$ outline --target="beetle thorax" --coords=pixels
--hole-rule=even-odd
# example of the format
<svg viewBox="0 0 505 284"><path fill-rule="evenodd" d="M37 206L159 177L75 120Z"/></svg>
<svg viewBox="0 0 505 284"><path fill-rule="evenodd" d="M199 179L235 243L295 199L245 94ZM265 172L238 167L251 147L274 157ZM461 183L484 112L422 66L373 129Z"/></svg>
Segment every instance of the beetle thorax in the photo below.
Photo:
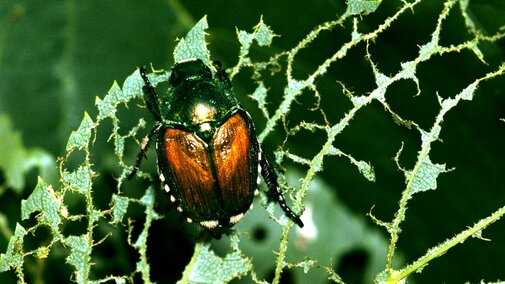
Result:
<svg viewBox="0 0 505 284"><path fill-rule="evenodd" d="M217 111L215 107L209 104L203 102L199 102L194 105L192 112L191 110L192 116L191 120L193 124L196 125L200 125L210 121L215 121L216 117Z"/></svg>
<svg viewBox="0 0 505 284"><path fill-rule="evenodd" d="M214 133L214 128L213 124L217 119L217 112L216 108L212 105L201 102L195 104L192 111L191 110L192 115L191 119L193 124L197 126L195 130L196 134L205 141L209 142L212 137Z"/></svg>

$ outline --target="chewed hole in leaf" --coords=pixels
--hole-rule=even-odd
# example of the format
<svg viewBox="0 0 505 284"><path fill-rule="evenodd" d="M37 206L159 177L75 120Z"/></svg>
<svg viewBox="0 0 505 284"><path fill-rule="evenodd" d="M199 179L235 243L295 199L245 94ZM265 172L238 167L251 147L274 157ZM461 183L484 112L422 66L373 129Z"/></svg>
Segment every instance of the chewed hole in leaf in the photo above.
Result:
<svg viewBox="0 0 505 284"><path fill-rule="evenodd" d="M334 269L340 277L349 283L363 283L368 282L364 279L366 268L369 264L368 261L369 255L366 250L355 249L347 253L342 256L339 256L338 261L336 260L337 265Z"/></svg>
<svg viewBox="0 0 505 284"><path fill-rule="evenodd" d="M80 235L85 234L87 230L88 219L85 214L84 214L82 218L75 218L66 222L64 227L62 231L63 236Z"/></svg>
<svg viewBox="0 0 505 284"><path fill-rule="evenodd" d="M41 246L48 245L54 237L51 233L50 227L46 226L38 226L37 229L31 232L25 236L24 240L24 244L23 248L26 252L34 250Z"/></svg>
<svg viewBox="0 0 505 284"><path fill-rule="evenodd" d="M295 278L292 273L291 270L285 269L281 272L280 277L280 282L283 283L295 283L294 281ZM265 279L270 283L272 283L273 278L274 280L275 272L273 268L272 269L267 275Z"/></svg>
<svg viewBox="0 0 505 284"><path fill-rule="evenodd" d="M259 225L254 228L253 231L252 235L254 240L259 243L260 243L266 239L267 237L268 231L263 226Z"/></svg>

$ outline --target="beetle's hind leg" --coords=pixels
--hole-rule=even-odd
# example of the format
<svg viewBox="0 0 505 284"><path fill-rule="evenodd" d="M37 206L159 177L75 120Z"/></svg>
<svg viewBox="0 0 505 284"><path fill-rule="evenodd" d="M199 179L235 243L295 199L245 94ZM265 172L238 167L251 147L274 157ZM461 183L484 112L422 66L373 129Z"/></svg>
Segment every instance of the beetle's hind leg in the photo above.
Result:
<svg viewBox="0 0 505 284"><path fill-rule="evenodd" d="M286 203L284 198L279 190L279 186L277 180L277 175L270 164L266 156L262 150L260 145L260 159L261 173L265 181L270 193L271 197L274 198L284 212L293 222L297 224L300 228L304 226L299 216L295 214L292 210Z"/></svg>
<svg viewBox="0 0 505 284"><path fill-rule="evenodd" d="M142 139L140 152L137 155L136 161L132 171L128 176L128 180L132 179L133 177L139 169L142 161L146 156L149 146L149 144L153 136L158 133L161 127L161 123L157 122L155 125L147 135Z"/></svg>

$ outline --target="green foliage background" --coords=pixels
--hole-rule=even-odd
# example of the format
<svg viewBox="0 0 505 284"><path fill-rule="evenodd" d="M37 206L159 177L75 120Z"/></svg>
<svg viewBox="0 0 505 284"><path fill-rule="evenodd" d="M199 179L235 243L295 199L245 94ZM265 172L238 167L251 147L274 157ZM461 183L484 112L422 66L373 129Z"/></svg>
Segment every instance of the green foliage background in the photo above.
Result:
<svg viewBox="0 0 505 284"><path fill-rule="evenodd" d="M116 112L122 128L113 130L128 137L129 130L138 141L148 130L139 119L152 120L139 97L135 67L150 64L157 70L171 67L177 38L183 37L205 14L209 25L207 40L212 60L218 59L230 70L239 100L251 113L267 148L281 162L290 195L295 202L304 186L299 179L318 171L301 205L313 206L313 220L319 234L315 242L292 228L286 254L287 266L281 280L301 283L325 281L327 277L349 283L367 283L386 267L389 232L365 215L370 212L383 222L393 220L405 186L405 174L398 168L413 169L422 146L419 128L430 132L440 111L440 100L454 98L478 79L502 69L496 76L480 82L472 100L462 100L442 118L440 135L431 136L429 160L453 170L433 176L417 174L426 184L436 181L436 190L417 193L410 200L396 248L394 268L401 268L426 254L428 249L456 235L504 206L505 109L504 50L505 5L504 1L456 1L441 25L440 46L457 46L476 37L500 35L493 39L483 38L475 47L434 55L416 65L415 76L396 81L384 89L387 105L375 100L358 112L336 137L323 164L307 166L327 142L327 126L336 126L362 99L376 91L385 78L376 75L394 76L403 68L401 64L418 58L420 48L430 42L447 1L417 1L375 37L354 45L333 63L291 104L289 113L269 128L269 121L285 97L287 56L279 55L297 46L317 25L336 20L348 11L345 1L107 1L29 1L3 1L0 6L0 165L2 194L0 198L0 252L8 252L8 242L25 233L16 223L26 228L35 227L20 246L32 255L25 256L24 275L27 283L87 281L74 272L85 253L70 248L88 241L79 237L91 229L93 233L90 279L120 281L171 283L181 278L186 265L200 265L193 251L205 258L201 267L216 260L207 246L193 245L198 234L193 226L180 221L155 183L140 178L122 185L120 194L115 187L139 150L135 139L125 138L125 152L119 162L113 139L107 141L116 124L104 119L98 132L86 131L94 141L92 152L74 151L65 162L64 180L80 189L66 189L58 180L56 157L65 157L72 146L86 148L75 135L68 144L70 133L100 115L94 99L118 91L128 77L131 89L121 90L135 98ZM458 283L505 280L505 227L502 219L480 233L487 241L471 237L408 278L415 283ZM231 276L242 268L255 267L241 281L274 279L279 242L283 228L267 217L263 196L237 229L238 236L212 243L212 248L220 257L240 246L241 254L228 254L231 259L245 260L241 267L230 269ZM302 81L356 36L353 32L354 23L362 35L375 31L408 2L384 0L374 12L344 19L330 30L322 32L292 59L292 77ZM270 46L251 45L250 56L253 62L265 62L278 55L279 72L270 67L256 74L239 59L240 46L236 30L251 32L261 19L277 34ZM36 200L52 200L51 189L64 195L65 208L71 218L62 225L58 206L43 214L20 215L21 207L40 208ZM92 194L78 177L84 159L94 166ZM89 198L93 199L93 210L111 213L89 228ZM376 174L374 183L367 180L356 165L357 160L371 164ZM251 98L261 80L268 89L265 106L259 96ZM0 274L0 283L15 283L17 274L12 270ZM122 206L130 200L124 220L114 220ZM145 172L154 171L153 154L143 166ZM66 239L65 246L55 241L58 229ZM51 225L38 227L34 216ZM224 275L228 268L225 261L219 271ZM148 240L138 241L148 229ZM359 4L377 4L372 1L354 1ZM270 214L275 206L267 206Z"/></svg>

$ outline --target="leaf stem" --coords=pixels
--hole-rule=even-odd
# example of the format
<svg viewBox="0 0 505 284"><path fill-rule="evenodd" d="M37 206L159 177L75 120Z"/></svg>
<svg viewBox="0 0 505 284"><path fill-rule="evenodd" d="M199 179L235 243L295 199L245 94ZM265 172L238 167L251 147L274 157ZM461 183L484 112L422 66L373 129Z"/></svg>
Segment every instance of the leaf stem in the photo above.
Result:
<svg viewBox="0 0 505 284"><path fill-rule="evenodd" d="M293 223L290 219L289 222L287 226L283 227L282 234L278 255L276 262L276 265L274 277L272 284L277 284L279 283L281 274L283 269L285 265L285 260L284 262L285 254L287 249L288 241L288 236L291 226L292 228Z"/></svg>
<svg viewBox="0 0 505 284"><path fill-rule="evenodd" d="M491 224L495 222L505 215L505 206L503 206L489 216L479 221L472 227L458 234L452 238L437 246L429 249L425 255L421 257L413 263L400 270L395 273L389 274L394 276L388 280L388 283L397 283L401 280L405 278L412 273L417 271L421 269L426 265L432 260L437 257L441 256L446 253L449 249L455 246L460 243L462 243L468 238L472 236L477 236L479 232Z"/></svg>

